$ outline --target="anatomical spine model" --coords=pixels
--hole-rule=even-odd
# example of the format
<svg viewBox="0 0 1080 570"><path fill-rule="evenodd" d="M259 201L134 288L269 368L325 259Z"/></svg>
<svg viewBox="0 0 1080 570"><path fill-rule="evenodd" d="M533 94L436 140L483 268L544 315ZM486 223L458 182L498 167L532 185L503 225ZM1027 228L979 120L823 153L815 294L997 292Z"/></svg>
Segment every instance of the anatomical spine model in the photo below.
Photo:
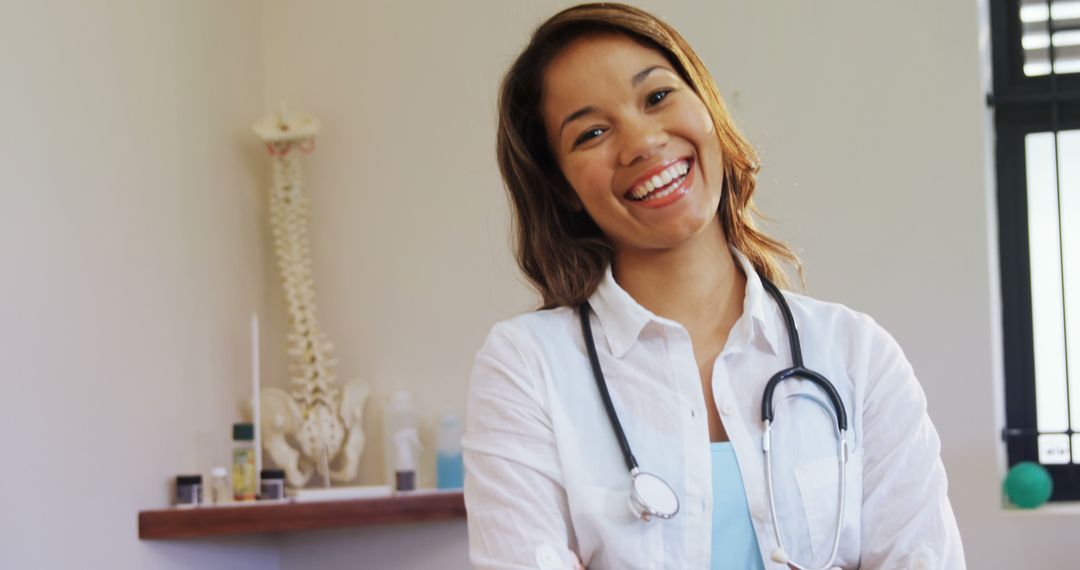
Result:
<svg viewBox="0 0 1080 570"><path fill-rule="evenodd" d="M273 185L270 203L271 220L278 265L286 294L291 331L288 337L292 382L296 387L291 393L277 388L262 388L260 397L262 445L274 462L284 470L290 487L305 486L314 472L325 481L347 483L355 480L365 442L362 427L363 408L368 396L368 386L358 380L338 388L333 368L336 362L331 355L333 347L318 325L307 229L309 216L308 200L304 191L300 155L312 152L321 123L310 115L288 112L283 105L277 114L264 116L252 128L264 141L273 161ZM341 466L337 470L329 467L336 462Z"/></svg>

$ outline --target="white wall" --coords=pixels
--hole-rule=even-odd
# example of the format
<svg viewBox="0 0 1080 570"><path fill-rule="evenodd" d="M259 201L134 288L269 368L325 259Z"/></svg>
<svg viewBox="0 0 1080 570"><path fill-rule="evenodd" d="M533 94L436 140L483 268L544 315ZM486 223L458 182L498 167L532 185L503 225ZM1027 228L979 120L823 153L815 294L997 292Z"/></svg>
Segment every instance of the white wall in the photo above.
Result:
<svg viewBox="0 0 1080 570"><path fill-rule="evenodd" d="M283 535L280 544L282 570L379 570L383 569L404 570L464 570L469 568L466 524L454 521L445 521L377 527L333 529Z"/></svg>
<svg viewBox="0 0 1080 570"><path fill-rule="evenodd" d="M550 11L550 6L496 2L411 4L400 2L298 2L267 0L265 16L267 105L280 100L318 115L325 125L315 152L304 161L307 188L312 198L312 258L322 324L336 346L341 378L362 377L373 384L373 401L365 417L365 433L378 435L381 424L380 402L398 385L409 387L430 425L443 410L464 413L465 383L476 351L493 321L529 309L534 303L507 251L506 203L494 158L495 97L502 71L523 44L527 30ZM360 475L367 481L382 480L382 443L379 437L370 437ZM420 485L433 485L431 457L421 472ZM271 294L283 305L283 294L277 286ZM426 443L435 441L428 425Z"/></svg>
<svg viewBox="0 0 1080 570"><path fill-rule="evenodd" d="M261 3L255 1L4 2L0 14L0 162L3 170L0 245L4 269L0 285L0 353L3 357L0 427L0 568L180 569L184 568L279 569L279 550L265 538L141 543L137 538L137 511L169 504L170 477L227 462L231 422L238 420L248 377L247 316L264 304L258 173L265 165L247 125L262 111Z"/></svg>

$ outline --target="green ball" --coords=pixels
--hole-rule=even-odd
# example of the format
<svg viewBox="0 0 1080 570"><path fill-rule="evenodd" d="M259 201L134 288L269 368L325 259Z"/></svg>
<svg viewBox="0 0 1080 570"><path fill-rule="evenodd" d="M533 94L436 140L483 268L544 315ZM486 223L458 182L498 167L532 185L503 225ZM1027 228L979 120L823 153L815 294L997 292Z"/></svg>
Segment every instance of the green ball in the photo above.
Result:
<svg viewBox="0 0 1080 570"><path fill-rule="evenodd" d="M1053 488L1053 482L1049 473L1042 465L1032 462L1021 462L1010 468L1004 481L1004 490L1009 500L1018 507L1026 509L1036 508L1044 503L1050 498Z"/></svg>

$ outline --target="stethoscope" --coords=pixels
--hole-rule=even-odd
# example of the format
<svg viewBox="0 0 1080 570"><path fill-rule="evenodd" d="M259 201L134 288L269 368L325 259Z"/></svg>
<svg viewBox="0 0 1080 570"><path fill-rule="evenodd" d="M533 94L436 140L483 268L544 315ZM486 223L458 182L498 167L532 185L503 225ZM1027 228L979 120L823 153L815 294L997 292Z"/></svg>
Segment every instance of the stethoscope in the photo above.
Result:
<svg viewBox="0 0 1080 570"><path fill-rule="evenodd" d="M835 559L838 551L846 499L846 468L848 451L846 439L847 422L846 413L840 397L832 383L820 374L804 367L801 348L793 316L780 290L762 275L761 283L781 309L788 335L793 366L780 371L771 377L765 387L762 402L762 417L764 430L762 444L765 460L767 491L775 536L778 546L771 556L774 561L802 570L827 570ZM787 555L776 510L773 489L771 438L771 429L774 422L773 394L778 383L790 378L799 378L811 381L825 392L832 406L838 430L838 460L840 479L839 502L831 552L827 562L818 568L796 563ZM592 368L604 407L614 431L631 477L630 509L635 517L647 522L654 518L671 519L679 510L679 500L672 487L657 475L641 470L631 450L613 405L599 361L593 337L589 315L591 308L587 301L579 306L581 326Z"/></svg>

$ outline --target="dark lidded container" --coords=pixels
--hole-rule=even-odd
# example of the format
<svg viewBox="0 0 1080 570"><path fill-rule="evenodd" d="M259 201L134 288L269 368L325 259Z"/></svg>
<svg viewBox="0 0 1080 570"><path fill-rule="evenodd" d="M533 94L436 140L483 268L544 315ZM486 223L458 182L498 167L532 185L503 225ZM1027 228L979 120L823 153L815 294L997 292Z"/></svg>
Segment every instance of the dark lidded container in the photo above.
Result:
<svg viewBox="0 0 1080 570"><path fill-rule="evenodd" d="M259 500L281 500L285 498L284 481L285 476L283 470L275 469L263 469L260 474L261 483Z"/></svg>
<svg viewBox="0 0 1080 570"><path fill-rule="evenodd" d="M195 506L202 503L203 496L201 475L177 475L175 485L175 494L174 505L179 506Z"/></svg>

